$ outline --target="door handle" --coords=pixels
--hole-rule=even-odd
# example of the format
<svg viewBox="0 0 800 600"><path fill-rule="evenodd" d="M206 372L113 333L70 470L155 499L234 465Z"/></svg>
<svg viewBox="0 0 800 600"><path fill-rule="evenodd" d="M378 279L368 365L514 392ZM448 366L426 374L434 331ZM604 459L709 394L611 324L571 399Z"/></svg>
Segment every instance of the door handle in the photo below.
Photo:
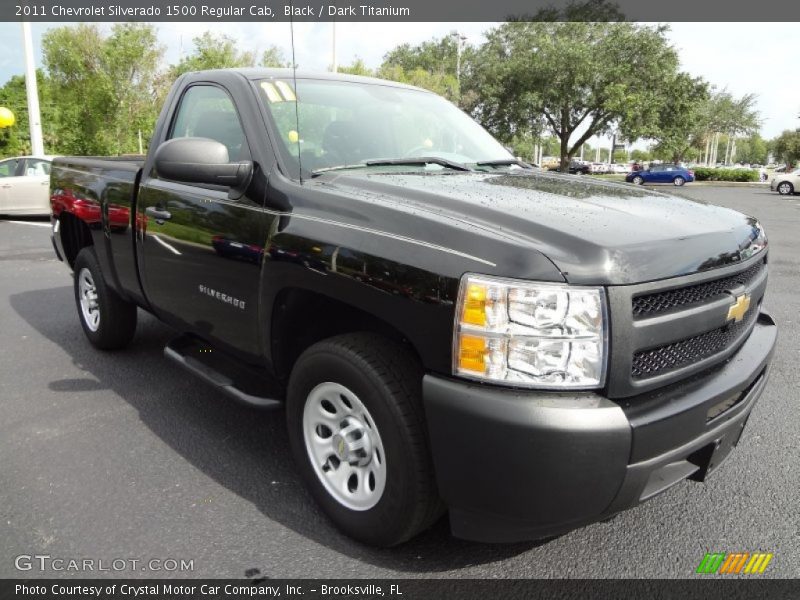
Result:
<svg viewBox="0 0 800 600"><path fill-rule="evenodd" d="M165 220L170 220L172 217L171 213L167 210L161 209L155 206L148 206L145 210L145 215L152 217L156 220L157 224L163 224Z"/></svg>
<svg viewBox="0 0 800 600"><path fill-rule="evenodd" d="M0 186L1 187L5 189L9 189L13 186L9 184L5 184L5 185Z"/></svg>

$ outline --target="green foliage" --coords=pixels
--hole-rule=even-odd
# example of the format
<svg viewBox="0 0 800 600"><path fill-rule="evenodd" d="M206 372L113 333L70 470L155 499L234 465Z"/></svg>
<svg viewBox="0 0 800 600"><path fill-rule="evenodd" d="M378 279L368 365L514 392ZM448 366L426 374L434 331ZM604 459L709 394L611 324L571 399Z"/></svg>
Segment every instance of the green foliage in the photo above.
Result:
<svg viewBox="0 0 800 600"><path fill-rule="evenodd" d="M403 67L394 65L383 65L378 71L377 76L381 78L400 82L426 89L438 94L452 101L456 101L458 97L458 83L455 75L439 72L433 72L418 68L408 71L406 71Z"/></svg>
<svg viewBox="0 0 800 600"><path fill-rule="evenodd" d="M458 57L458 49L455 39L451 36L445 36L440 39L434 39L415 46L404 44L397 47L384 56L384 60L376 75L381 78L406 83L432 91L456 103L461 103L461 93L457 71ZM469 70L475 50L468 46L462 49L461 58L461 67L462 75Z"/></svg>
<svg viewBox="0 0 800 600"><path fill-rule="evenodd" d="M677 78L678 62L676 51L668 44L663 27L651 27L630 23L588 22L512 22L501 25L487 34L487 41L476 53L470 71L469 88L474 91L476 100L470 108L473 115L503 141L526 131L535 135L547 128L560 139L562 165L591 137L616 127L623 136L629 139L652 136L658 133L660 111L671 99L662 82ZM570 139L578 130L583 133L570 144Z"/></svg>
<svg viewBox="0 0 800 600"><path fill-rule="evenodd" d="M193 39L194 48L192 52L171 69L171 76L173 80L183 73L211 69L249 67L255 66L256 58L254 52L240 52L237 48L235 40L224 34L217 34L207 31ZM277 57L268 56L269 61Z"/></svg>
<svg viewBox="0 0 800 600"><path fill-rule="evenodd" d="M653 155L649 150L633 149L630 154L630 158L632 161L643 162L653 160Z"/></svg>
<svg viewBox="0 0 800 600"><path fill-rule="evenodd" d="M0 129L0 157L16 156L30 154L31 150L30 136L25 78L21 76L13 76L0 89L0 105L8 108L15 114L16 122L11 128ZM56 139L56 131L54 127L54 116L59 108L53 101L49 81L41 70L36 71L42 121L43 135L46 147L50 148Z"/></svg>
<svg viewBox="0 0 800 600"><path fill-rule="evenodd" d="M766 164L768 157L768 146L766 141L760 135L756 133L747 138L740 139L736 141L736 152L735 157L738 162L754 164Z"/></svg>
<svg viewBox="0 0 800 600"><path fill-rule="evenodd" d="M42 38L43 61L49 75L52 98L57 107L52 113L54 136L49 151L72 154L116 154L137 152L139 130L146 141L150 138L160 107L160 96L156 71L164 53L153 26L135 23L113 25L110 35L103 35L97 26L83 24L73 27L61 27L49 30Z"/></svg>
<svg viewBox="0 0 800 600"><path fill-rule="evenodd" d="M800 161L800 131L794 131L786 130L779 136L770 142L771 149L776 159L784 163L793 167Z"/></svg>
<svg viewBox="0 0 800 600"><path fill-rule="evenodd" d="M658 132L652 137L656 140L655 155L675 163L681 162L690 154L692 149L702 145L708 125L708 103L710 96L708 83L699 78L694 78L685 73L676 73L663 82L664 88L671 100L660 105L658 115Z"/></svg>
<svg viewBox="0 0 800 600"><path fill-rule="evenodd" d="M290 68L293 64L286 59L282 51L277 47L271 44L263 53L259 65L263 67L274 68Z"/></svg>
<svg viewBox="0 0 800 600"><path fill-rule="evenodd" d="M716 168L698 167L694 169L695 180L700 181L720 181L743 182L755 182L759 181L759 175L758 171L751 169L736 169Z"/></svg>
<svg viewBox="0 0 800 600"><path fill-rule="evenodd" d="M338 72L352 75L374 77L375 75L374 71L367 67L363 60L357 57L352 64L348 66L340 66L336 68Z"/></svg>

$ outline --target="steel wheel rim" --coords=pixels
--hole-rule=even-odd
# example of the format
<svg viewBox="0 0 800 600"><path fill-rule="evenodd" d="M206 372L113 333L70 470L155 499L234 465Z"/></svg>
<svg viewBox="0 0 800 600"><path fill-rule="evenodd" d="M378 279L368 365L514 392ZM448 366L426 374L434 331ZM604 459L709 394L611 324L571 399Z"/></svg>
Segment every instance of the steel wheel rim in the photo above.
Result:
<svg viewBox="0 0 800 600"><path fill-rule="evenodd" d="M87 327L94 333L98 330L100 323L100 311L97 294L96 286L91 273L87 268L83 268L78 274L78 285L79 299L83 320Z"/></svg>
<svg viewBox="0 0 800 600"><path fill-rule="evenodd" d="M366 511L375 506L381 499L386 483L386 457L378 428L372 416L357 396L343 385L332 382L324 382L313 388L306 399L302 423L304 440L309 460L315 474L326 490L339 504L356 511Z"/></svg>

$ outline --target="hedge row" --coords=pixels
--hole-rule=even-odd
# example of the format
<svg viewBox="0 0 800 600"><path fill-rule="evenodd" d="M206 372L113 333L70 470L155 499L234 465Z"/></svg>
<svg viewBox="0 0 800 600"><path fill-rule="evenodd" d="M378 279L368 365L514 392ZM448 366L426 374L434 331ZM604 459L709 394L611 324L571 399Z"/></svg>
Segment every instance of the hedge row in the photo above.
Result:
<svg viewBox="0 0 800 600"><path fill-rule="evenodd" d="M759 181L759 172L751 169L741 169L713 168L698 167L694 169L695 180L700 181L722 181L745 182L755 182Z"/></svg>

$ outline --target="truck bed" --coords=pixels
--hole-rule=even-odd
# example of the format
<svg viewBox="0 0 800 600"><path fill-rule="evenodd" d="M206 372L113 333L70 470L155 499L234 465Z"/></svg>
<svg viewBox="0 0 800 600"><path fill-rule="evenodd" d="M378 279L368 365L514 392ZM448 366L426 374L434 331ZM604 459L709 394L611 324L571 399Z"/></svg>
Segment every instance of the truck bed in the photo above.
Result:
<svg viewBox="0 0 800 600"><path fill-rule="evenodd" d="M53 220L61 220L63 213L72 214L88 225L98 259L110 285L123 296L142 297L135 261L133 226L136 213L136 199L139 177L145 162L145 156L129 155L117 157L86 157L68 156L55 158L52 165L50 190Z"/></svg>

